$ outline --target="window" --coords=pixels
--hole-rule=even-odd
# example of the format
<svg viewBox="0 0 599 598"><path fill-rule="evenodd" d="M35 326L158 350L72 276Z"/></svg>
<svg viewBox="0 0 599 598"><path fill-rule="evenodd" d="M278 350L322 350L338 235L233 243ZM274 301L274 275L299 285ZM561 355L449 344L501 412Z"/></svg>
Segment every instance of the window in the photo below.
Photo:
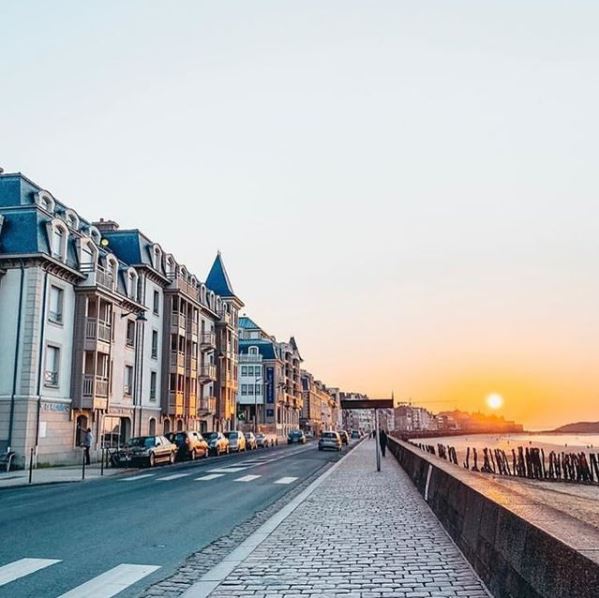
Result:
<svg viewBox="0 0 599 598"><path fill-rule="evenodd" d="M134 347L135 341L135 322L131 320L127 320L126 341L126 347Z"/></svg>
<svg viewBox="0 0 599 598"><path fill-rule="evenodd" d="M132 396L133 374L133 366L125 366L124 377L124 395L128 396Z"/></svg>
<svg viewBox="0 0 599 598"><path fill-rule="evenodd" d="M241 387L241 394L242 396L247 395L247 384L242 384Z"/></svg>
<svg viewBox="0 0 599 598"><path fill-rule="evenodd" d="M247 376L248 374L248 366L241 366L241 375L243 376Z"/></svg>
<svg viewBox="0 0 599 598"><path fill-rule="evenodd" d="M156 290L154 290L153 297L153 313L157 315L159 315L160 298L160 293Z"/></svg>
<svg viewBox="0 0 599 598"><path fill-rule="evenodd" d="M49 345L46 350L46 364L44 378L45 386L57 387L59 382L60 349L57 347Z"/></svg>
<svg viewBox="0 0 599 598"><path fill-rule="evenodd" d="M250 347L249 350L249 354L252 355L257 355L258 353L258 348L256 347Z"/></svg>
<svg viewBox="0 0 599 598"><path fill-rule="evenodd" d="M63 289L52 285L50 288L49 309L48 317L49 321L56 323L62 323L63 319Z"/></svg>
<svg viewBox="0 0 599 598"><path fill-rule="evenodd" d="M51 248L52 256L62 259L63 257L63 249L65 237L65 231L60 227L56 226L53 228L52 239L52 246Z"/></svg>
<svg viewBox="0 0 599 598"><path fill-rule="evenodd" d="M248 394L253 396L254 394L254 386L255 385L251 384L249 385L248 386Z"/></svg>
<svg viewBox="0 0 599 598"><path fill-rule="evenodd" d="M158 355L158 331L153 329L152 334L151 356L153 359L157 359Z"/></svg>
<svg viewBox="0 0 599 598"><path fill-rule="evenodd" d="M152 371L150 375L150 401L155 401L156 399L157 374L156 372Z"/></svg>
<svg viewBox="0 0 599 598"><path fill-rule="evenodd" d="M261 389L261 384L256 384L255 387L255 393L256 395L260 395L262 394Z"/></svg>

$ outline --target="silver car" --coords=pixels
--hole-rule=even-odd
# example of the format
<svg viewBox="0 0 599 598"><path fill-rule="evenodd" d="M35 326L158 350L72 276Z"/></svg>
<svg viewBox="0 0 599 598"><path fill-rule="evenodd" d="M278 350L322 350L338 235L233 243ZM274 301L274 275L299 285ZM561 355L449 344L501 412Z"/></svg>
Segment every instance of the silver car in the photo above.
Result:
<svg viewBox="0 0 599 598"><path fill-rule="evenodd" d="M340 436L338 432L332 431L326 431L321 434L318 445L319 452L326 449L332 449L340 451L342 447L342 441Z"/></svg>
<svg viewBox="0 0 599 598"><path fill-rule="evenodd" d="M229 450L232 452L241 452L246 450L246 441L245 437L243 433L235 430L235 431L224 432L224 436L229 440Z"/></svg>

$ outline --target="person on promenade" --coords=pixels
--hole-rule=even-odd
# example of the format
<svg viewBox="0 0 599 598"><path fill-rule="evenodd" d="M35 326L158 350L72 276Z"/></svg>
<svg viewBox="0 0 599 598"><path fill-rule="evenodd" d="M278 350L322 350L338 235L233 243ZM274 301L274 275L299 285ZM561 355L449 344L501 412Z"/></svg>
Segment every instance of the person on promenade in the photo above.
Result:
<svg viewBox="0 0 599 598"><path fill-rule="evenodd" d="M83 448L84 446L86 465L90 465L90 449L92 445L93 441L93 434L91 428L88 427L86 430L80 428L84 433L82 443Z"/></svg>
<svg viewBox="0 0 599 598"><path fill-rule="evenodd" d="M387 444L387 435L384 429L381 429L379 435L379 440L382 456L385 457L386 450Z"/></svg>

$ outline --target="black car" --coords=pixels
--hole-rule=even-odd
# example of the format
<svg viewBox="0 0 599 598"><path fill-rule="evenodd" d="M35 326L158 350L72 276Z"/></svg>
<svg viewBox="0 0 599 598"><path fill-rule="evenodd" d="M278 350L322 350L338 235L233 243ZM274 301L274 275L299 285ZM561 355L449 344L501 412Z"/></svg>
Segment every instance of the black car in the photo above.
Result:
<svg viewBox="0 0 599 598"><path fill-rule="evenodd" d="M169 441L165 436L144 436L131 438L124 447L115 454L116 463L121 466L131 465L136 466L146 465L152 467L158 463L163 462L174 464L177 452L177 446Z"/></svg>
<svg viewBox="0 0 599 598"><path fill-rule="evenodd" d="M293 430L288 433L288 444L298 443L299 444L306 444L306 436L302 430Z"/></svg>

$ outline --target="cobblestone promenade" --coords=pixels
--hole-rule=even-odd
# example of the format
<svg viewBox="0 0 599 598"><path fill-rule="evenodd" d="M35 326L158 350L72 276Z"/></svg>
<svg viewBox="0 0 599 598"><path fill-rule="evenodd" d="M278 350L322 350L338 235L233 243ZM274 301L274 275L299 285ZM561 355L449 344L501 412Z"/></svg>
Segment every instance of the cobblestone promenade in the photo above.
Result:
<svg viewBox="0 0 599 598"><path fill-rule="evenodd" d="M357 447L333 474L304 502L212 592L211 597L226 598L252 596L279 596L411 597L456 597L481 598L488 595L481 582L451 541L390 453L382 461L382 472L377 474L374 459L374 441L368 440Z"/></svg>

